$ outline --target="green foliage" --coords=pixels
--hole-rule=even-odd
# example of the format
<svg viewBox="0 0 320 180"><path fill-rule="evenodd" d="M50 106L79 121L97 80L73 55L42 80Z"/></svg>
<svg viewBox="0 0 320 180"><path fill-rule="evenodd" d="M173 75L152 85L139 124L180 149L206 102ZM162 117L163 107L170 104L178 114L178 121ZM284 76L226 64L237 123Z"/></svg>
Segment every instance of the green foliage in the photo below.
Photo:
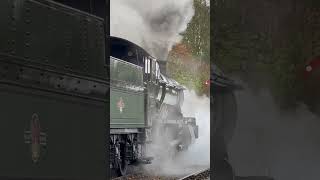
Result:
<svg viewBox="0 0 320 180"><path fill-rule="evenodd" d="M242 79L247 82L252 90L259 92L260 89L265 88L269 89L279 106L284 109L291 109L295 108L301 99L303 84L301 69L304 65L304 63L301 51L303 43L294 31L288 31L282 45L272 43L272 38L268 33L249 29L243 24L235 17L222 20L225 23L221 25L215 30L214 49L214 62L223 69L227 73L243 73ZM223 9L219 11L223 13ZM223 15L219 14L219 18Z"/></svg>
<svg viewBox="0 0 320 180"><path fill-rule="evenodd" d="M183 34L183 43L187 45L187 46L191 51L193 55L194 56L202 60L206 61L210 61L210 7L206 5L206 0L194 0L194 7L195 13L185 32Z"/></svg>
<svg viewBox="0 0 320 180"><path fill-rule="evenodd" d="M187 87L187 88L195 90L195 92L199 95L209 95L209 91L208 87L205 86L205 81L208 80L210 71L210 66L207 65L209 64L203 63L199 63L199 60L192 60L187 64L181 61L176 61L172 59L168 61L168 68L167 70L170 76L172 77L180 83Z"/></svg>
<svg viewBox="0 0 320 180"><path fill-rule="evenodd" d="M301 99L302 89L303 89L302 70L304 66L304 62L302 60L301 53L298 52L301 47L302 43L297 40L293 41L285 47L274 50L274 56L275 62L270 67L270 75L272 76L273 82L271 89L275 98L281 107L286 109L290 109L295 108Z"/></svg>
<svg viewBox="0 0 320 180"><path fill-rule="evenodd" d="M194 5L195 13L185 32L182 34L183 36L182 44L178 45L173 51L176 51L170 53L168 58L167 71L169 75L180 83L191 89L195 90L198 95L209 94L209 89L205 85L205 81L209 79L210 71L210 7L206 6L206 0L194 0Z"/></svg>
<svg viewBox="0 0 320 180"><path fill-rule="evenodd" d="M239 71L248 70L245 68L254 68L251 66L255 66L256 63L270 63L272 53L271 52L271 46L267 39L265 34L261 33L249 32L242 31L240 25L235 23L225 24L219 28L216 34L213 45L215 50L214 62L221 67L227 73Z"/></svg>

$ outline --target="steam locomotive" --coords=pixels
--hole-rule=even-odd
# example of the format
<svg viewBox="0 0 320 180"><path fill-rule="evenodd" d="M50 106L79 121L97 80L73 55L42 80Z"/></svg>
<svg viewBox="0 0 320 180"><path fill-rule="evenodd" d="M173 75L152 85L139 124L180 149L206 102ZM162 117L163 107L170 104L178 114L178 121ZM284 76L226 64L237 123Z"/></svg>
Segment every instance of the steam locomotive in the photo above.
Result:
<svg viewBox="0 0 320 180"><path fill-rule="evenodd" d="M128 41L114 37L106 37L109 31L105 27L108 20L105 12L108 4L104 1L51 0L12 0L8 1L0 1L0 28L0 98L1 115L0 140L5 143L0 149L0 179L51 179L105 179L110 169L106 160L110 157L110 166L120 174L125 174L127 165L136 162L150 163L150 158L146 156L146 144L150 143L156 135L165 131L172 135L167 137L174 142L172 147L178 150L184 150L197 136L197 127L194 118L183 117L180 107L183 102L183 87L173 80L167 77L160 71L161 65L143 49ZM109 47L111 43L111 52L109 57Z"/></svg>
<svg viewBox="0 0 320 180"><path fill-rule="evenodd" d="M169 149L179 151L186 149L198 136L198 129L195 118L189 117L184 117L181 112L181 108L184 98L183 92L185 88L171 78L165 76L162 72L165 72L166 62L162 60L160 63L143 49L137 45L127 40L116 37L110 37L111 46L110 63L110 109L111 113L110 126L110 167L117 171L117 175L124 175L128 165L136 162L145 163L150 163L151 158L146 156L146 152L147 144L157 141L157 137L166 136L161 143Z"/></svg>

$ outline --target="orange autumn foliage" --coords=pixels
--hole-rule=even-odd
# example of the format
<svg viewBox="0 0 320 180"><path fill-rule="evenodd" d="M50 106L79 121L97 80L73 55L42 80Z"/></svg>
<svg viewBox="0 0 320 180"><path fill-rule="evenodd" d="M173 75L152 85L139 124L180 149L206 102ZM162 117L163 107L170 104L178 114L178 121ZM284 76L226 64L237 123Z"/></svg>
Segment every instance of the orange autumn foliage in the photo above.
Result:
<svg viewBox="0 0 320 180"><path fill-rule="evenodd" d="M180 43L175 45L174 45L170 53L172 56L181 58L182 59L190 59L192 56L191 52L185 44Z"/></svg>

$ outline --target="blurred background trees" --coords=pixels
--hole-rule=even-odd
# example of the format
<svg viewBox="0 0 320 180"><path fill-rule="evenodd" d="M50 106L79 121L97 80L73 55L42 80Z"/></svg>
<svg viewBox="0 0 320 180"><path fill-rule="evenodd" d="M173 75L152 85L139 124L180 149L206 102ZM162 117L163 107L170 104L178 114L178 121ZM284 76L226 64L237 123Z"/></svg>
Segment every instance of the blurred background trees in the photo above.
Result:
<svg viewBox="0 0 320 180"><path fill-rule="evenodd" d="M236 1L238 0L215 0L211 7L213 13L213 17L211 22L213 35L212 53L212 61L227 73L241 79L247 83L250 89L257 93L262 89L266 89L270 90L274 98L280 107L284 110L292 110L300 103L304 101L304 96L307 94L304 87L303 73L307 60L320 54L318 46L315 42L320 40L314 37L320 37L319 19L320 9L314 7L320 7L320 2L313 0L300 1L296 0L285 0L281 1L267 0L260 1L250 0ZM311 94L306 96L312 96Z"/></svg>
<svg viewBox="0 0 320 180"><path fill-rule="evenodd" d="M191 21L188 25L187 30L183 34L183 39L180 43L175 45L171 51L168 58L167 70L168 74L182 84L189 88L194 90L199 95L209 95L209 89L205 85L205 81L209 79L210 71L210 7L206 0L194 0L194 7L195 13Z"/></svg>

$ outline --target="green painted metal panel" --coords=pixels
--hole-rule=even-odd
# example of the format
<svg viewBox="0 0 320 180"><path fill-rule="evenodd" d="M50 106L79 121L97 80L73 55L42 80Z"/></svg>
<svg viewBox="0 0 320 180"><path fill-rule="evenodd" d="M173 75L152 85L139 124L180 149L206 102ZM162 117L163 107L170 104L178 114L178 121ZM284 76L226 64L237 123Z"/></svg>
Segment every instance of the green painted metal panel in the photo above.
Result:
<svg viewBox="0 0 320 180"><path fill-rule="evenodd" d="M106 106L103 102L99 103L76 98L38 91L31 89L17 88L10 86L0 85L0 105L1 113L0 140L2 144L0 152L0 175L12 177L38 177L41 179L47 178L62 177L66 179L105 179L105 170L106 166L105 161L105 132L106 134L105 124ZM45 145L41 145L40 158L35 164L32 160L32 144L25 142L25 131L30 131L31 121L33 113L38 114L41 131L47 135Z"/></svg>
<svg viewBox="0 0 320 180"><path fill-rule="evenodd" d="M111 80L110 99L110 113L111 117L110 122L110 128L137 128L145 126L144 113L144 99L143 76L143 72L142 68L136 65L111 57L110 60L110 76Z"/></svg>
<svg viewBox="0 0 320 180"><path fill-rule="evenodd" d="M143 88L143 71L142 67L123 61L112 57L110 57L110 77L112 81L119 81L117 82L113 82L113 85L116 85L123 82L129 85L138 87Z"/></svg>
<svg viewBox="0 0 320 180"><path fill-rule="evenodd" d="M110 112L111 116L110 127L113 128L123 128L144 127L144 94L142 93L134 93L127 91L122 91L118 89L111 88L110 105Z"/></svg>
<svg viewBox="0 0 320 180"><path fill-rule="evenodd" d="M9 1L11 0L3 0L1 1L0 2L0 9L1 14L0 19L0 27L1 31L0 36L0 51L1 53L5 53L9 52L12 46L12 41L10 41L11 37L10 39L11 34L10 33L12 30L12 26L11 22L12 18L11 11L12 2Z"/></svg>
<svg viewBox="0 0 320 180"><path fill-rule="evenodd" d="M38 0L4 0L0 2L0 13L1 11L0 24L1 29L0 38L0 53L17 57L18 60L25 63L46 65L53 69L57 69L69 72L74 72L91 77L103 79L107 79L108 75L105 67L105 46L104 23L103 19L85 13L59 4L52 1Z"/></svg>

